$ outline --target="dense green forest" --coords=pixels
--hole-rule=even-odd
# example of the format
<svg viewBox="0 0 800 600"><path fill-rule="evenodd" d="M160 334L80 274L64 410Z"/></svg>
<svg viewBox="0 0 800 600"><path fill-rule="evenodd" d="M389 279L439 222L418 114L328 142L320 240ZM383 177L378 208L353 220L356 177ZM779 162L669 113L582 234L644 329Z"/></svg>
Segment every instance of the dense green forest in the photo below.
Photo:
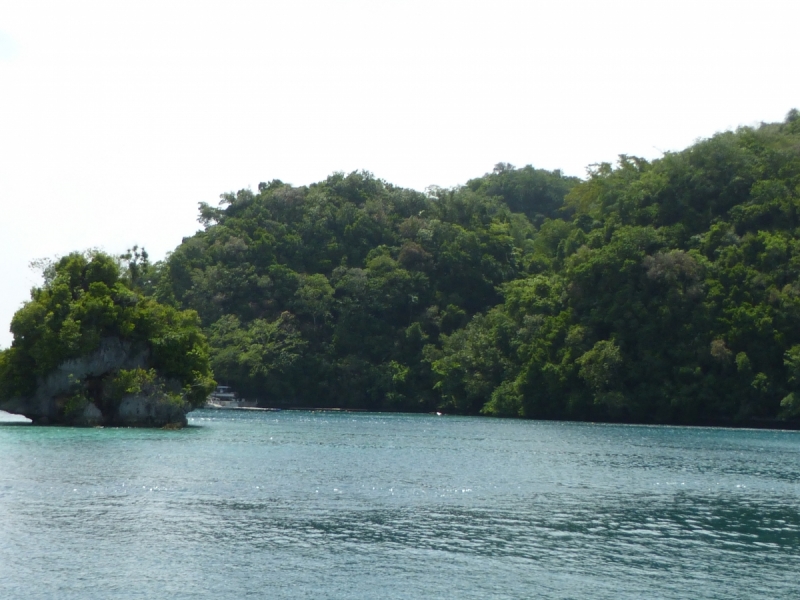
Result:
<svg viewBox="0 0 800 600"><path fill-rule="evenodd" d="M430 188L425 193L396 187L365 172L335 174L318 184L296 187L277 180L221 197L220 206L200 205L201 231L181 243L164 261L152 265L139 255L127 268L132 287L160 304L197 312L209 343L214 377L264 406L310 406L402 411L431 411L536 418L678 423L748 424L800 417L800 115L793 109L783 122L725 132L653 161L622 155L617 164L593 164L584 180L545 170L500 163L491 172L455 189Z"/></svg>
<svg viewBox="0 0 800 600"><path fill-rule="evenodd" d="M223 196L220 208L201 204L200 219L206 229L183 242L165 262L149 269L146 290L162 302L198 311L211 345L211 359L216 378L266 405L319 406L413 411L443 409L477 414L483 405L450 392L439 357L449 337L463 331L473 317L487 312L503 301L502 286L527 275L538 252L536 228L559 216L565 196L580 180L528 167L517 170L503 164L493 173L456 190L432 189L426 194L393 186L366 173L335 174L322 183L298 188L276 181L259 185L258 194L245 190Z"/></svg>

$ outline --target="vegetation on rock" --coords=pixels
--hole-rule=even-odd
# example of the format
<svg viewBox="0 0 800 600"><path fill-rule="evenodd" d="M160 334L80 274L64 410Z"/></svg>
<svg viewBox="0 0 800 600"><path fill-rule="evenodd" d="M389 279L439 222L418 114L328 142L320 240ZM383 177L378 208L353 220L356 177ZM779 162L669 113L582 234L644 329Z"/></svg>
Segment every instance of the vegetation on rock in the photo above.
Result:
<svg viewBox="0 0 800 600"><path fill-rule="evenodd" d="M197 318L209 341L208 359L218 379L266 405L323 406L380 410L432 411L538 418L610 420L662 423L770 423L800 417L800 117L792 110L784 122L723 133L653 161L621 155L618 163L593 165L585 181L538 169L498 164L494 171L455 189L431 188L425 193L399 188L363 172L336 174L315 185L295 187L277 180L223 196L219 207L200 204L201 231L184 241L165 261L152 265L134 251L121 281L113 259L69 256L13 320L14 346L0 357L4 393L25 393L48 368L93 348L104 334L148 344L154 369L182 382L185 395L207 388L206 356Z"/></svg>
<svg viewBox="0 0 800 600"><path fill-rule="evenodd" d="M126 396L143 394L152 400L187 408L201 405L214 384L208 361L208 348L196 314L160 304L136 290L136 277L142 265L142 256L130 256L122 269L116 259L98 251L84 254L73 253L43 267L44 285L31 291L31 299L14 316L10 327L14 337L12 346L0 354L0 405L12 404L24 414L26 410L44 422L80 422L89 414L92 422L113 423L121 403Z"/></svg>

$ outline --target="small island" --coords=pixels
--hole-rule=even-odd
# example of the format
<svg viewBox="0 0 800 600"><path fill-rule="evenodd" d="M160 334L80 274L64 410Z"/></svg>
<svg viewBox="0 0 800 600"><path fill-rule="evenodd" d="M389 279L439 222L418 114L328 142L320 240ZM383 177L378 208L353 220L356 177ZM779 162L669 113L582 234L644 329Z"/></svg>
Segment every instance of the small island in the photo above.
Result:
<svg viewBox="0 0 800 600"><path fill-rule="evenodd" d="M23 415L40 425L160 427L179 428L186 424L186 413L202 405L215 384L210 371L207 345L194 310L180 311L145 297L135 289L141 253L129 254L127 265L101 251L81 254L74 253L44 266L44 286L32 289L31 298L14 316L11 327L14 338L11 348L0 353L0 410Z"/></svg>

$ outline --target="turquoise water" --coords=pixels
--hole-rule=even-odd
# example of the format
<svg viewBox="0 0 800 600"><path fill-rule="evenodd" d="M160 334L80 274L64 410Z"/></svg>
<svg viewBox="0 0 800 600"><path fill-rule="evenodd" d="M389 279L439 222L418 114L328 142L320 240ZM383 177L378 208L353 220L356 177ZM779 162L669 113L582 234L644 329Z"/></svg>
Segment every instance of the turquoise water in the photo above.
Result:
<svg viewBox="0 0 800 600"><path fill-rule="evenodd" d="M1 599L272 598L639 598L748 599L800 598L800 432L600 425L405 415L283 412L259 413L196 411L184 431L48 428L0 425L0 595Z"/></svg>

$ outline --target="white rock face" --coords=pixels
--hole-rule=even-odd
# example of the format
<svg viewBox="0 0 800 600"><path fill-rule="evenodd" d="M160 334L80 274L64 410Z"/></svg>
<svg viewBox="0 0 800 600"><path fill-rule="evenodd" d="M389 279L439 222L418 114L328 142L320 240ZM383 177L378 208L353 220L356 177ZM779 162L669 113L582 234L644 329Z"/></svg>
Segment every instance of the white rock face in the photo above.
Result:
<svg viewBox="0 0 800 600"><path fill-rule="evenodd" d="M90 378L100 378L123 369L146 368L149 353L117 338L107 338L102 340L98 349L87 356L66 361L37 382L37 389L31 398L14 398L1 404L0 410L23 415L40 424L66 424L84 426L104 425L141 427L186 426L186 414L191 408L187 403L179 404L163 394L125 396L117 407L109 409L114 414L104 414L95 403L88 403L79 414L65 417L63 408L66 399L74 389L76 382L82 382Z"/></svg>
<svg viewBox="0 0 800 600"><path fill-rule="evenodd" d="M118 408L114 424L122 426L145 427L159 427L167 425L178 425L183 426L187 425L186 413L190 407L186 404L179 405L166 398L141 395L131 395L123 398Z"/></svg>
<svg viewBox="0 0 800 600"><path fill-rule="evenodd" d="M103 414L92 402L85 407L78 423L85 426L98 426L103 424Z"/></svg>
<svg viewBox="0 0 800 600"><path fill-rule="evenodd" d="M118 338L106 338L101 341L99 348L91 354L83 357L66 361L38 382L35 398L44 400L67 392L76 381L82 381L88 377L96 377L115 370L141 368L145 366L147 355L147 351L134 352L130 343L122 341Z"/></svg>

